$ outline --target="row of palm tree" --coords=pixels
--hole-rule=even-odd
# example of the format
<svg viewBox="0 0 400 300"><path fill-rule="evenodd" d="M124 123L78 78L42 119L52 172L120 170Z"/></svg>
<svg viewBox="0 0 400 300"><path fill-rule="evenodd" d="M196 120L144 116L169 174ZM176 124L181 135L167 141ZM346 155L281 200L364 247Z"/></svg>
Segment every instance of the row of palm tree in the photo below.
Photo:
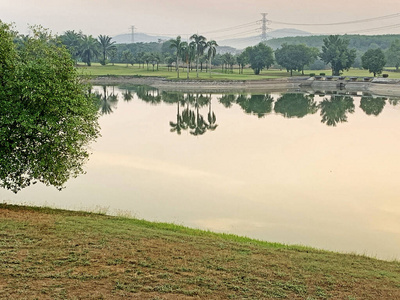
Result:
<svg viewBox="0 0 400 300"><path fill-rule="evenodd" d="M115 43L112 38L106 35L99 35L97 39L90 35L85 35L80 32L75 32L74 30L65 32L64 34L59 37L62 44L64 44L71 54L72 58L76 61L80 59L90 67L93 59L98 58L101 64L104 65L106 64L109 56L113 51L116 51Z"/></svg>
<svg viewBox="0 0 400 300"><path fill-rule="evenodd" d="M207 58L209 66L209 73L211 78L211 66L212 60L216 54L216 48L218 45L216 41L214 40L207 41L207 40L203 35L193 34L190 38L191 42L182 41L181 36L179 36L175 39L170 40L170 47L175 49L175 53L176 59L175 63L176 65L177 76L179 79L179 66L181 59L187 66L187 78L189 78L189 72L190 62L195 59L196 63L196 77L199 78L199 61L201 56L207 51Z"/></svg>

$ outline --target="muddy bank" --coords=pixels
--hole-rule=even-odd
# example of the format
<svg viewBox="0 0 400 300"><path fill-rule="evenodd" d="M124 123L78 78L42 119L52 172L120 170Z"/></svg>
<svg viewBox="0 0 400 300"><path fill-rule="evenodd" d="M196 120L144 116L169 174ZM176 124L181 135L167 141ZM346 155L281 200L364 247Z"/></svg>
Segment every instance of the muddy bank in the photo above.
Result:
<svg viewBox="0 0 400 300"><path fill-rule="evenodd" d="M263 80L231 81L195 80L170 80L159 77L139 77L117 76L103 76L89 80L94 85L124 85L128 84L137 85L148 85L163 91L202 92L237 92L288 91L298 90L331 91L335 90L354 91L363 91L384 96L400 96L400 80L376 78L369 82L359 81L354 82L342 80L343 81L335 80L331 81L327 80L316 80L306 77L299 77Z"/></svg>
<svg viewBox="0 0 400 300"><path fill-rule="evenodd" d="M370 81L359 81L337 80L316 80L311 78L300 83L300 85L303 89L306 88L311 89L317 91L326 91L341 90L353 92L354 91L363 91L371 93L376 95L389 96L400 96L400 79L393 79L375 78Z"/></svg>
<svg viewBox="0 0 400 300"><path fill-rule="evenodd" d="M292 89L298 89L300 85L300 82L305 80L305 78L297 78L293 79L289 78L264 80L235 81L189 80L170 80L158 77L98 77L90 80L90 82L95 85L123 85L127 84L140 85L147 85L166 91L175 91L190 92L194 91L199 92L225 92L232 91L236 92L245 91L284 91Z"/></svg>

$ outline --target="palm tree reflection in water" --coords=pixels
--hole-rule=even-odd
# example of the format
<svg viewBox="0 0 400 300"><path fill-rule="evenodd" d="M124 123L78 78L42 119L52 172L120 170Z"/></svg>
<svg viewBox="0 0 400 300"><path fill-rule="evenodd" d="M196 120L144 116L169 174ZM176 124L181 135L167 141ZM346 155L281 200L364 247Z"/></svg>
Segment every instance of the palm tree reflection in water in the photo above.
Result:
<svg viewBox="0 0 400 300"><path fill-rule="evenodd" d="M217 97L219 103L226 108L231 108L236 104L247 114L254 115L259 118L263 118L272 113L288 118L302 118L320 111L321 122L329 126L334 126L348 121L348 114L353 114L355 110L354 97L360 97L360 108L368 115L378 116L383 110L387 102L396 107L400 102L399 98L395 97L387 98L368 95L361 96L356 93L339 94L335 92L324 92L308 93L294 92L278 95L276 101L271 94L263 93L255 93L223 94ZM176 119L169 122L170 131L180 135L185 131L194 136L200 136L218 129L217 117L212 108L212 94L198 93L168 92L161 92L156 88L148 86L137 85L135 86L123 87L122 98L128 102L132 100L135 92L138 99L153 105L158 105L162 103L177 104ZM109 94L106 86L102 86L102 92L95 93L99 101L99 109L102 114L109 114L113 112L118 102L118 94L114 92L114 88ZM206 115L202 115L202 108L208 107ZM317 103L318 98L322 99Z"/></svg>

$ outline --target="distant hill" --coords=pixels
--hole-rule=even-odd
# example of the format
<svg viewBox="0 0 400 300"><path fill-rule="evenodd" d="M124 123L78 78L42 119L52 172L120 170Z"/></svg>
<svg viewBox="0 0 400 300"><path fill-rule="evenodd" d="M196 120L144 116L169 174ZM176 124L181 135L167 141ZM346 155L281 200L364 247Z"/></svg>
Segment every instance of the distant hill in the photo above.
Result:
<svg viewBox="0 0 400 300"><path fill-rule="evenodd" d="M229 39L217 41L220 46L225 46L234 48L241 49L258 44L261 40L259 34L258 36L248 37L247 38ZM267 34L268 39L280 38L289 37L306 36L310 36L311 33L295 29L289 29L281 29L272 31ZM134 34L134 43L147 43L165 41L176 37L154 36L139 32ZM117 35L112 38L117 44L128 44L132 43L132 35L128 33L124 34Z"/></svg>
<svg viewBox="0 0 400 300"><path fill-rule="evenodd" d="M134 34L134 42L137 43L147 43L165 41L170 39L173 37L159 36L154 36L139 32ZM132 35L130 34L121 34L113 37L112 36L112 41L114 41L118 44L128 44L132 43Z"/></svg>
<svg viewBox="0 0 400 300"><path fill-rule="evenodd" d="M259 43L261 40L260 34L256 36L248 37L244 38L232 39L217 41L219 45L224 46L228 46L233 47L239 49L243 49L249 46L253 46ZM285 29L280 29L272 31L267 33L267 40L278 38L293 37L298 37L311 36L312 34L308 32L290 28Z"/></svg>

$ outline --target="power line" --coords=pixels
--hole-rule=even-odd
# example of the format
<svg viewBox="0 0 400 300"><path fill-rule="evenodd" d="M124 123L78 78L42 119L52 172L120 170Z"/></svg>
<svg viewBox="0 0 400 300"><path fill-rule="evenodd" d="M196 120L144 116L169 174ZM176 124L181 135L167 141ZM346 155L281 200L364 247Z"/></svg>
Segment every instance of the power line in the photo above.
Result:
<svg viewBox="0 0 400 300"><path fill-rule="evenodd" d="M223 39L239 37L243 37L243 36L244 35L247 35L248 36L249 33L259 33L259 29L252 29L254 30L249 30L247 31L234 34L230 35L226 35L221 37L217 37L214 39ZM258 37L260 37L259 34ZM244 36L245 38L246 36Z"/></svg>
<svg viewBox="0 0 400 300"><path fill-rule="evenodd" d="M334 26L339 25L354 24L368 22L393 18L398 17L400 16L400 12L395 14L387 15L379 17L349 21L344 22L328 23L290 23L277 21L269 20L272 22L278 24L286 25L299 26Z"/></svg>
<svg viewBox="0 0 400 300"><path fill-rule="evenodd" d="M230 31L234 31L246 28L257 25L257 22L259 21L255 21L251 22L235 26L225 28L211 31L201 33L203 34L220 33ZM182 36L191 35L193 34L185 33L163 33L165 34L157 33L143 32L143 33L151 35L168 36L176 36L180 35Z"/></svg>
<svg viewBox="0 0 400 300"><path fill-rule="evenodd" d="M354 33L363 33L368 32L375 31L383 29L392 29L400 27L400 24L394 24L386 26L378 27L368 29L353 31L349 32L345 32L345 34Z"/></svg>
<svg viewBox="0 0 400 300"><path fill-rule="evenodd" d="M257 22L252 22L240 25L235 26L222 29L218 30L211 31L207 32L204 32L204 34L214 33L221 32L230 31L238 29L242 29L243 28L252 26L257 25L258 20Z"/></svg>

